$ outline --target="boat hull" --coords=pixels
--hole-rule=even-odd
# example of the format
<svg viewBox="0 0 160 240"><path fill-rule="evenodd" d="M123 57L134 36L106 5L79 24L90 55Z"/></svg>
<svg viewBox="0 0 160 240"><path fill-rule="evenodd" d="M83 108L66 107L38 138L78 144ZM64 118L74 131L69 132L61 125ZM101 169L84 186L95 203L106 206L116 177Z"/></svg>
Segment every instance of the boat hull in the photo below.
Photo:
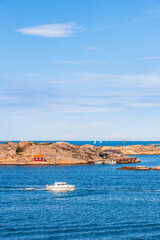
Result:
<svg viewBox="0 0 160 240"><path fill-rule="evenodd" d="M110 161L105 161L105 164L108 165L113 165L117 163L117 162L112 160Z"/></svg>
<svg viewBox="0 0 160 240"><path fill-rule="evenodd" d="M52 186L47 185L46 188L47 191L62 192L70 191L74 191L75 189L75 185L71 185L58 187L51 185Z"/></svg>
<svg viewBox="0 0 160 240"><path fill-rule="evenodd" d="M95 161L94 164L99 165L105 163L102 161Z"/></svg>

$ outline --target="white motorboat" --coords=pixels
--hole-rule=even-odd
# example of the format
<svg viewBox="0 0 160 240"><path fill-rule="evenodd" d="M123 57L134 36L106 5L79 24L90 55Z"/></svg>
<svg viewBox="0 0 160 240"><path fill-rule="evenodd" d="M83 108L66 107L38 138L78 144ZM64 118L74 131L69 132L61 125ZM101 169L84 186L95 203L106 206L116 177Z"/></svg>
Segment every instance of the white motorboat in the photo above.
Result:
<svg viewBox="0 0 160 240"><path fill-rule="evenodd" d="M104 162L104 163L108 165L112 165L117 163L117 162L111 159Z"/></svg>
<svg viewBox="0 0 160 240"><path fill-rule="evenodd" d="M46 190L51 191L61 192L66 191L74 191L75 189L75 185L70 185L65 182L55 182L54 185L46 185Z"/></svg>
<svg viewBox="0 0 160 240"><path fill-rule="evenodd" d="M104 163L104 161L95 161L94 164L99 165Z"/></svg>

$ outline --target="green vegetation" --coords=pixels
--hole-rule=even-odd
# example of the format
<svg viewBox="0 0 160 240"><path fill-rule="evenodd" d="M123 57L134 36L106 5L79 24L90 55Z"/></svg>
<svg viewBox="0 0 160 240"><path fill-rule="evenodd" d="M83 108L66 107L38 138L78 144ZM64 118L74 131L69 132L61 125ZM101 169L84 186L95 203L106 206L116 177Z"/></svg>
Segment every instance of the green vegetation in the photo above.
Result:
<svg viewBox="0 0 160 240"><path fill-rule="evenodd" d="M21 151L22 153L22 148L18 146L16 150L17 156Z"/></svg>
<svg viewBox="0 0 160 240"><path fill-rule="evenodd" d="M53 143L51 142L42 142L39 144L44 145L51 145Z"/></svg>

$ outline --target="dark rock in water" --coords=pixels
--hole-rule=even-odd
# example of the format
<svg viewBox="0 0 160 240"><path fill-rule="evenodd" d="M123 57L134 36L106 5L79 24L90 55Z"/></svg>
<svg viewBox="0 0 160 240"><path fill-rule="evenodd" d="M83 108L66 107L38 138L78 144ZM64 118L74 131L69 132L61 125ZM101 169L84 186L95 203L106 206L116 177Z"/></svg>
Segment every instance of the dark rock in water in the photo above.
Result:
<svg viewBox="0 0 160 240"><path fill-rule="evenodd" d="M160 171L160 166L156 166L156 167L151 168L151 170L155 170Z"/></svg>
<svg viewBox="0 0 160 240"><path fill-rule="evenodd" d="M135 167L129 166L124 166L120 168L116 168L119 170L128 170L141 171L149 171L152 169L145 167L147 166L133 166Z"/></svg>

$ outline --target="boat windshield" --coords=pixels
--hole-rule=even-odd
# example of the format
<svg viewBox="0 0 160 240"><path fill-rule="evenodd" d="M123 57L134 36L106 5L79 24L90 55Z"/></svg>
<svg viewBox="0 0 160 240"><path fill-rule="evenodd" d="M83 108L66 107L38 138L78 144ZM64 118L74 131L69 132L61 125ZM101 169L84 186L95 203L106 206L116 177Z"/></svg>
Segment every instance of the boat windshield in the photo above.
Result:
<svg viewBox="0 0 160 240"><path fill-rule="evenodd" d="M55 185L59 186L66 185L66 183L64 182L58 182L60 183L55 183Z"/></svg>

